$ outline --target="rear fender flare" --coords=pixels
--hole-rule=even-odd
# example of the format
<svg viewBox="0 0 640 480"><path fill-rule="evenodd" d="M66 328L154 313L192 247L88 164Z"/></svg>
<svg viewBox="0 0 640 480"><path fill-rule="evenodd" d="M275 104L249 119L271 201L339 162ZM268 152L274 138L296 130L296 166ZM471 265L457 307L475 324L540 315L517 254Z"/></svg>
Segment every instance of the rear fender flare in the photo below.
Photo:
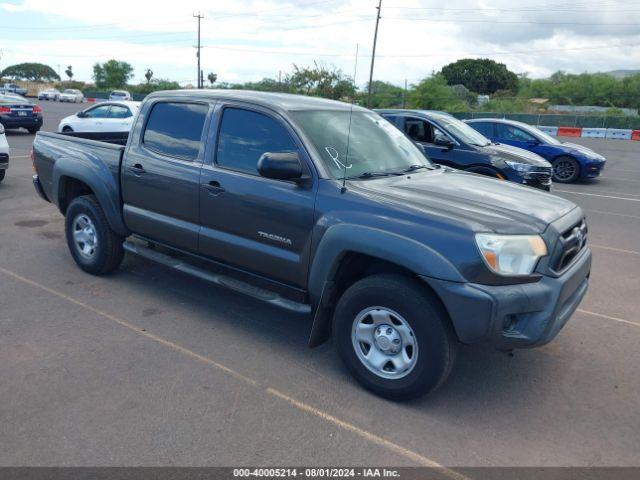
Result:
<svg viewBox="0 0 640 480"><path fill-rule="evenodd" d="M114 232L122 236L130 234L123 221L120 204L120 196L119 185L112 173L104 163L97 158L93 158L89 155L84 155L83 161L78 162L77 158L62 157L57 159L54 165L52 177L52 198L61 211L61 188L64 178L68 177L83 182L91 189L105 213L107 220Z"/></svg>

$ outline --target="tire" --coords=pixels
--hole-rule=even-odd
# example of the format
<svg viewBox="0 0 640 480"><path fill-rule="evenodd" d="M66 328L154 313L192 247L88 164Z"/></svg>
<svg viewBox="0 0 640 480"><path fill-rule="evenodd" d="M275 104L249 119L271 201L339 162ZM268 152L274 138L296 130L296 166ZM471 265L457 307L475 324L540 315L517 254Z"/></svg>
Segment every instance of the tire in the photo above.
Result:
<svg viewBox="0 0 640 480"><path fill-rule="evenodd" d="M28 131L30 134L34 134L38 132L41 129L39 128L29 128Z"/></svg>
<svg viewBox="0 0 640 480"><path fill-rule="evenodd" d="M108 273L118 268L125 254L122 246L123 238L113 232L108 223L105 214L94 195L86 195L75 198L67 209L65 221L65 232L68 246L72 256L79 267L90 274L101 275Z"/></svg>
<svg viewBox="0 0 640 480"><path fill-rule="evenodd" d="M566 156L561 156L552 161L552 166L553 168L552 181L559 183L571 183L576 181L580 175L580 167L578 163L574 158Z"/></svg>
<svg viewBox="0 0 640 480"><path fill-rule="evenodd" d="M2 169L1 171L0 169L0 181L1 183L4 179L6 174L6 170Z"/></svg>
<svg viewBox="0 0 640 480"><path fill-rule="evenodd" d="M344 292L336 307L333 320L333 335L339 355L347 368L361 385L380 396L395 400L406 400L423 396L437 389L447 378L454 364L457 341L447 314L433 294L415 280L399 275L381 274L367 277L355 283ZM358 333L363 334L364 342L356 340ZM392 358L400 362L400 367L396 368ZM382 369L374 367L372 363L382 364ZM370 363L365 359L373 354Z"/></svg>
<svg viewBox="0 0 640 480"><path fill-rule="evenodd" d="M62 132L73 132L73 131L72 127L71 127L67 125L62 128Z"/></svg>

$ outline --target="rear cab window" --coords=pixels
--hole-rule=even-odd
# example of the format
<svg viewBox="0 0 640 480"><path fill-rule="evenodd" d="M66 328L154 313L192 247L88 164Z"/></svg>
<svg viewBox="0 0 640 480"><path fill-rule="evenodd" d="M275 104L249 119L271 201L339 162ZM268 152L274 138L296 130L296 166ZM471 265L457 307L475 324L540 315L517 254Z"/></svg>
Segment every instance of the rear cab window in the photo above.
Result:
<svg viewBox="0 0 640 480"><path fill-rule="evenodd" d="M157 153L190 161L194 161L198 158L202 143L203 130L209 108L207 104L179 102L158 102L153 105L147 121L142 141L145 147Z"/></svg>

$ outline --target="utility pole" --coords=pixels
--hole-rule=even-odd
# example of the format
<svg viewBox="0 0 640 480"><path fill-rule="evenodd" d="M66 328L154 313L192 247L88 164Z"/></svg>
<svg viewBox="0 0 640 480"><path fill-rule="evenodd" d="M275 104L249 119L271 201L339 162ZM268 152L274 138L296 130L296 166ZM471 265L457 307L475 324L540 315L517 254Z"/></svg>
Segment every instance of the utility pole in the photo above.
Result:
<svg viewBox="0 0 640 480"><path fill-rule="evenodd" d="M373 44L370 72L368 88L367 105L369 108L371 99L372 89L372 84L374 65L376 50L377 38L379 22L381 17L381 8L382 0L380 0L377 7L377 14L375 28Z"/></svg>
<svg viewBox="0 0 640 480"><path fill-rule="evenodd" d="M407 86L407 79L405 79L404 84L404 88L402 98L402 108L405 109L406 105Z"/></svg>
<svg viewBox="0 0 640 480"><path fill-rule="evenodd" d="M201 59L201 19L205 17L199 12L197 15L193 13L193 17L198 19L198 29L197 52L197 87L198 89L202 88L201 69L200 65Z"/></svg>

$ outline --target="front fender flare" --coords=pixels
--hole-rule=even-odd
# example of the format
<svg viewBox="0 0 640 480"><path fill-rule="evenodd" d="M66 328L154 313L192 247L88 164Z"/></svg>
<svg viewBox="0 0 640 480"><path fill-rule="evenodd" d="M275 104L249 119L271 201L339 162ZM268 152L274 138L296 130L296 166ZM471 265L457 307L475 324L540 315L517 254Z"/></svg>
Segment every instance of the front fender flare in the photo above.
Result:
<svg viewBox="0 0 640 480"><path fill-rule="evenodd" d="M456 282L465 282L464 276L444 257L436 251L423 243L383 230L359 225L339 224L331 227L326 231L317 248L310 268L308 290L314 318L309 344L313 347L323 342L328 336L330 321L328 313L329 309L326 301L333 287L335 275L344 256L349 253L360 253L381 259L399 265L418 275Z"/></svg>

